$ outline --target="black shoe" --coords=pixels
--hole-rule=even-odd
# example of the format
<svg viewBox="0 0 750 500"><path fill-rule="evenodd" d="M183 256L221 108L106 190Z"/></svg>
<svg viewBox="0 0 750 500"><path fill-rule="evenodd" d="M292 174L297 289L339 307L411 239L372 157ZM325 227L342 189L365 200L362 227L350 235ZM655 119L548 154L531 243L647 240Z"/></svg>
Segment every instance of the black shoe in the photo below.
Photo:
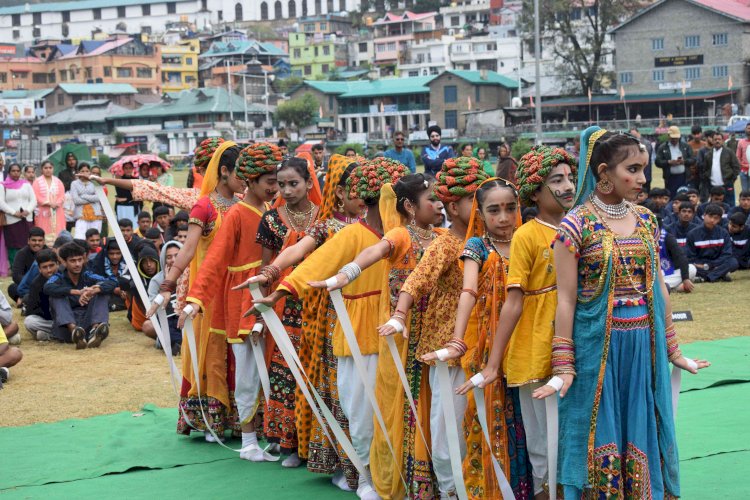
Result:
<svg viewBox="0 0 750 500"><path fill-rule="evenodd" d="M730 275L728 273L720 278L720 281L727 282L732 282L732 279Z"/></svg>
<svg viewBox="0 0 750 500"><path fill-rule="evenodd" d="M703 278L699 276L696 276L695 278L691 280L694 284L699 283L704 283L706 280Z"/></svg>
<svg viewBox="0 0 750 500"><path fill-rule="evenodd" d="M0 367L0 387L5 383L7 382L10 376L10 373L9 368L5 367Z"/></svg>
<svg viewBox="0 0 750 500"><path fill-rule="evenodd" d="M181 353L181 344L176 342L174 342L171 347L173 356L179 356Z"/></svg>
<svg viewBox="0 0 750 500"><path fill-rule="evenodd" d="M108 325L106 323L102 323L95 327L90 330L87 345L88 348L98 348L101 344L104 339L107 338L109 331Z"/></svg>
<svg viewBox="0 0 750 500"><path fill-rule="evenodd" d="M87 348L86 333L82 327L76 326L73 331L71 336L72 342L76 344L76 349L78 350Z"/></svg>

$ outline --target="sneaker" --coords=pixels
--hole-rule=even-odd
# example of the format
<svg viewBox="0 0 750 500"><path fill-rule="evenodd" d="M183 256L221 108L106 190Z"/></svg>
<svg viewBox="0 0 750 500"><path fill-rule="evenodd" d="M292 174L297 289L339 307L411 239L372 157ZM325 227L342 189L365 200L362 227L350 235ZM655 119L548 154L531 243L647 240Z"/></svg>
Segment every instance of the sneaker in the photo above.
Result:
<svg viewBox="0 0 750 500"><path fill-rule="evenodd" d="M720 278L720 281L727 282L732 282L732 279L730 275L728 273Z"/></svg>
<svg viewBox="0 0 750 500"><path fill-rule="evenodd" d="M705 282L704 278L700 277L701 276L696 276L695 278L691 280L694 284L700 283L704 283Z"/></svg>
<svg viewBox="0 0 750 500"><path fill-rule="evenodd" d="M20 345L21 343L21 337L20 332L12 336L7 339L9 344L12 345Z"/></svg>
<svg viewBox="0 0 750 500"><path fill-rule="evenodd" d="M88 348L97 348L102 344L103 340L107 338L109 332L109 328L106 323L102 323L90 330L87 345Z"/></svg>
<svg viewBox="0 0 750 500"><path fill-rule="evenodd" d="M6 383L10 377L10 373L9 368L5 367L0 367L0 385Z"/></svg>
<svg viewBox="0 0 750 500"><path fill-rule="evenodd" d="M87 348L86 333L82 327L76 326L73 331L71 335L72 342L76 344L76 349L78 350Z"/></svg>
<svg viewBox="0 0 750 500"><path fill-rule="evenodd" d="M41 331L37 331L35 337L37 341L50 341L51 337L49 332Z"/></svg>

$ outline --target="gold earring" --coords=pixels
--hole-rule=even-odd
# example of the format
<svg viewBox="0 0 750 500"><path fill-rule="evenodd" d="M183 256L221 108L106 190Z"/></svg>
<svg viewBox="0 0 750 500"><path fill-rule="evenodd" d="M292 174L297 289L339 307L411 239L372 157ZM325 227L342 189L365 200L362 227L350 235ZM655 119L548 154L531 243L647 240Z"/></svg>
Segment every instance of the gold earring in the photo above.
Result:
<svg viewBox="0 0 750 500"><path fill-rule="evenodd" d="M614 189L614 185L607 179L602 178L598 181L596 186L598 191L603 194L607 195L612 193Z"/></svg>

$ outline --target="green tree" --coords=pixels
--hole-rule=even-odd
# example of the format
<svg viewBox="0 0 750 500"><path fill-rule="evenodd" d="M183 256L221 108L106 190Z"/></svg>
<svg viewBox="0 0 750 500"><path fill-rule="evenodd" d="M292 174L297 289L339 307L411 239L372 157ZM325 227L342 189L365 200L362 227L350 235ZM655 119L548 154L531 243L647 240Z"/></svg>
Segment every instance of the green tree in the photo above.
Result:
<svg viewBox="0 0 750 500"><path fill-rule="evenodd" d="M287 93L291 90L303 84L304 80L298 76L290 76L283 79L275 79L271 85L273 90L277 93Z"/></svg>
<svg viewBox="0 0 750 500"><path fill-rule="evenodd" d="M543 47L549 48L558 63L556 73L567 79L563 83L564 90L586 95L589 89L593 92L599 91L603 80L611 79L611 75L602 68L605 58L613 54L613 48L606 43L609 30L637 12L643 5L642 0L596 0L582 3L578 0L540 0L540 33ZM523 0L523 8L519 23L523 38L529 42L533 54L534 13L533 4L534 0Z"/></svg>
<svg viewBox="0 0 750 500"><path fill-rule="evenodd" d="M302 97L283 102L278 105L275 114L276 121L281 121L298 129L312 124L315 118L318 114L319 104L311 93L307 92Z"/></svg>
<svg viewBox="0 0 750 500"><path fill-rule="evenodd" d="M98 157L98 165L104 170L108 169L112 164L112 160L111 159L108 155L104 154L99 154Z"/></svg>
<svg viewBox="0 0 750 500"><path fill-rule="evenodd" d="M532 147L532 143L525 139L519 139L512 145L511 150L511 156L517 160L519 160L523 156L530 151Z"/></svg>
<svg viewBox="0 0 750 500"><path fill-rule="evenodd" d="M356 143L346 143L339 146L334 150L336 154L344 155L347 149L351 148L355 150L358 155L364 156L364 148L362 144Z"/></svg>

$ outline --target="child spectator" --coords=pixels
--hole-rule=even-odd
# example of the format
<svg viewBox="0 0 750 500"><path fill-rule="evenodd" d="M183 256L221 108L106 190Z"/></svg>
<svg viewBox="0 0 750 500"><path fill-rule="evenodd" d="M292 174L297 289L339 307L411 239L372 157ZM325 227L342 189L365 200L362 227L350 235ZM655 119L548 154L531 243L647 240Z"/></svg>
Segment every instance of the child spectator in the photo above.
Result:
<svg viewBox="0 0 750 500"><path fill-rule="evenodd" d="M169 209L165 206L162 206L155 208L153 213L154 219L154 228L158 228L161 234L162 242L166 241L165 240L165 233L169 227L171 217L170 216Z"/></svg>
<svg viewBox="0 0 750 500"><path fill-rule="evenodd" d="M170 220L168 227L165 232L164 236L165 242L170 240L174 240L180 227L187 227L189 216L188 212L181 210Z"/></svg>
<svg viewBox="0 0 750 500"><path fill-rule="evenodd" d="M93 273L85 269L86 259L86 250L74 241L61 246L58 254L65 267L64 271L59 271L50 278L42 289L50 298L53 320L52 338L62 342L72 342L76 344L76 349L93 348L99 347L109 332L108 322L109 316L108 306L109 296L117 286L116 281Z"/></svg>
<svg viewBox="0 0 750 500"><path fill-rule="evenodd" d="M110 311L118 311L127 310L126 301L130 287L131 278L118 243L115 239L110 239L107 244L105 251L100 252L95 258L89 261L88 268L95 274L117 281L117 285L109 300L109 307Z"/></svg>
<svg viewBox="0 0 750 500"><path fill-rule="evenodd" d="M729 218L728 229L733 245L733 255L737 260L740 269L750 269L750 228L747 223L747 219L743 213L736 212Z"/></svg>
<svg viewBox="0 0 750 500"><path fill-rule="evenodd" d="M662 228L660 231L659 248L661 268L664 274L664 280L670 292L672 291L689 293L693 291L694 287L693 282L697 274L697 270L695 266L689 263L685 253L674 236Z"/></svg>
<svg viewBox="0 0 750 500"><path fill-rule="evenodd" d="M662 188L653 188L649 194L649 199L653 202L656 209L654 212L655 215L660 215L665 216L669 213L666 208L668 204L671 197L671 194L669 190Z"/></svg>
<svg viewBox="0 0 750 500"><path fill-rule="evenodd" d="M135 256L137 254L136 247L141 238L134 233L133 227L133 223L130 219L124 218L118 221L118 225L128 247L130 251L131 255Z"/></svg>
<svg viewBox="0 0 750 500"><path fill-rule="evenodd" d="M0 390L8 380L10 375L9 368L17 364L22 358L22 353L20 349L10 344L20 342L20 335L18 332L18 325L12 321L12 311L5 295L0 292L0 325L2 325L0 332ZM9 342L12 338L15 342Z"/></svg>
<svg viewBox="0 0 750 500"><path fill-rule="evenodd" d="M703 224L689 232L686 245L689 262L695 265L697 269L697 275L696 282L706 281L710 282L723 281L731 281L729 274L738 268L738 263L733 254L733 244L728 232L720 226L723 213L722 206L715 204L709 204L704 210Z"/></svg>
<svg viewBox="0 0 750 500"><path fill-rule="evenodd" d="M86 242L88 246L88 260L92 260L102 251L101 244L101 235L98 229L94 228L91 228L86 231L85 236Z"/></svg>
<svg viewBox="0 0 750 500"><path fill-rule="evenodd" d="M660 227L664 227L669 226L675 223L679 220L679 215L680 207L683 202L690 202L688 195L684 192L682 192L673 199L669 205L669 214L664 216L662 221L660 221Z"/></svg>
<svg viewBox="0 0 750 500"><path fill-rule="evenodd" d="M12 265L12 278L13 282L8 286L8 294L14 303L19 304L22 296L18 291L18 288L26 274L33 265L36 253L45 247L45 233L40 227L32 227L29 231L29 235L27 245L19 250L16 255Z"/></svg>
<svg viewBox="0 0 750 500"><path fill-rule="evenodd" d="M18 286L17 290L19 297L24 297L29 293L32 281L39 275L39 268L36 259L23 278ZM69 232L64 230L60 234L55 240L53 244L53 248L55 252L64 244L73 240L72 236Z"/></svg>
<svg viewBox="0 0 750 500"><path fill-rule="evenodd" d="M710 200L698 206L696 213L697 217L703 218L706 207L710 204L718 204L723 210L723 219L727 219L728 213L731 208L728 204L724 202L725 194L725 189L721 186L713 186L710 190Z"/></svg>
<svg viewBox="0 0 750 500"><path fill-rule="evenodd" d="M145 234L144 239L152 243L157 253L159 252L163 243L163 235L159 228L155 227L151 227Z"/></svg>
<svg viewBox="0 0 750 500"><path fill-rule="evenodd" d="M188 227L189 226L186 225L178 227L177 233L174 238L174 240L178 242L182 245L186 242L188 233Z"/></svg>
<svg viewBox="0 0 750 500"><path fill-rule="evenodd" d="M156 296L160 295L160 287L173 264L179 251L182 247L181 243L174 241L167 241L161 251L160 258L161 270L151 278L148 287L148 291L149 299L153 301ZM180 354L182 338L182 331L177 327L178 317L175 311L176 297L176 293L173 292L169 302L165 305L172 351L174 355ZM153 331L153 326L150 319L145 321L149 323L149 329ZM161 348L158 338L156 344L157 348ZM144 333L148 335L145 324L144 325Z"/></svg>
<svg viewBox="0 0 750 500"><path fill-rule="evenodd" d="M689 232L698 227L700 227L700 222L695 219L693 206L689 201L680 203L678 216L677 220L673 223L669 225L662 226L676 238L676 240L680 247L684 247L687 242L687 236Z"/></svg>
<svg viewBox="0 0 750 500"><path fill-rule="evenodd" d="M636 204L643 205L643 204L649 197L649 193L645 188L639 192L638 193L636 199Z"/></svg>
<svg viewBox="0 0 750 500"><path fill-rule="evenodd" d="M134 233L141 238L144 238L147 230L153 226L152 217L150 213L146 211L141 211L138 215L137 224L138 222L138 228Z"/></svg>
<svg viewBox="0 0 750 500"><path fill-rule="evenodd" d="M739 198L739 202L738 206L732 207L729 213L729 218L736 213L741 213L745 216L746 222L750 222L750 191L745 190L740 193Z"/></svg>
<svg viewBox="0 0 750 500"><path fill-rule="evenodd" d="M699 192L697 189L693 188L688 188L685 192L689 198L689 201L693 204L694 208L698 209L697 208L697 207L700 203L700 199Z"/></svg>
<svg viewBox="0 0 750 500"><path fill-rule="evenodd" d="M130 321L135 330L144 332L150 338L156 338L156 334L150 321L146 319L145 315L146 309L137 291L134 279L141 279L145 288L148 291L150 280L159 272L159 254L153 245L147 241L143 241L138 254L137 267L139 276L131 277L130 289L133 291L133 295L130 306ZM158 231L155 227L149 231Z"/></svg>
<svg viewBox="0 0 750 500"><path fill-rule="evenodd" d="M53 319L50 304L50 297L44 291L44 286L51 277L58 272L58 256L54 250L46 248L39 251L36 256L39 273L31 284L29 292L23 299L23 307L26 317L24 321L24 325L28 332L38 341L49 341L53 326Z"/></svg>

